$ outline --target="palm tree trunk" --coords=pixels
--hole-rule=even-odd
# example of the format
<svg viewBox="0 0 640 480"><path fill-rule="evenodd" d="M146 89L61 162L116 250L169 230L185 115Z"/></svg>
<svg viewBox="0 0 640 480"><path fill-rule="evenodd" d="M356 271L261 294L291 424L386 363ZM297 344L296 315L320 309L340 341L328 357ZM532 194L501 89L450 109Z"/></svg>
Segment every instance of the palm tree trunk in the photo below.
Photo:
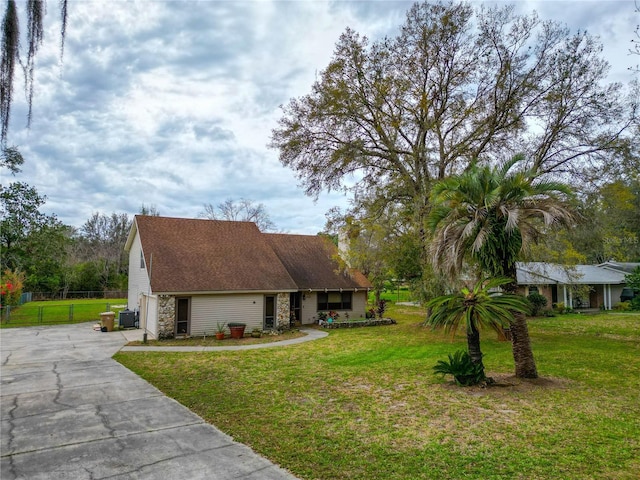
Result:
<svg viewBox="0 0 640 480"><path fill-rule="evenodd" d="M470 329L467 330L467 334L468 352L474 364L481 364L484 371L484 366L482 360L483 355L482 354L480 346L480 335L478 330L474 324L472 324Z"/></svg>
<svg viewBox="0 0 640 480"><path fill-rule="evenodd" d="M515 374L517 378L539 378L533 353L525 314L514 312L514 319L511 325L512 352L515 365ZM507 277L512 279L511 283L505 285L503 289L506 293L517 294L517 274L515 261L510 264L505 263L503 266L503 270Z"/></svg>
<svg viewBox="0 0 640 480"><path fill-rule="evenodd" d="M526 318L525 314L514 313L514 320L511 325L512 345L512 350L515 366L515 373L517 378L538 378L538 375L530 340Z"/></svg>

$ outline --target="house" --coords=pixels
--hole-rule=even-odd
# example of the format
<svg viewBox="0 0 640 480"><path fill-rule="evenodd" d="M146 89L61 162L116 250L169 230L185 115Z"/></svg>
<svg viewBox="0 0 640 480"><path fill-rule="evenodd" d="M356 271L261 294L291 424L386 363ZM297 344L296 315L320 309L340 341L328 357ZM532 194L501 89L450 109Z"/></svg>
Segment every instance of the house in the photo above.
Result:
<svg viewBox="0 0 640 480"><path fill-rule="evenodd" d="M521 294L528 295L534 292L540 293L546 297L549 305L561 303L570 308L595 308L609 310L620 301L620 296L625 285L625 276L633 271L640 263L623 263L607 262L597 265L574 265L570 266L538 262L518 262L517 267L517 279Z"/></svg>
<svg viewBox="0 0 640 480"><path fill-rule="evenodd" d="M271 330L289 327L291 323L311 324L316 321L318 312L331 310L357 317L365 315L370 282L359 272L339 267L337 248L326 238L319 236L262 233L253 222L245 222L175 218L137 215L134 220L125 248L129 255L128 307L139 312L141 326L154 338L170 338L176 335L213 335L218 323L241 322L251 329Z"/></svg>

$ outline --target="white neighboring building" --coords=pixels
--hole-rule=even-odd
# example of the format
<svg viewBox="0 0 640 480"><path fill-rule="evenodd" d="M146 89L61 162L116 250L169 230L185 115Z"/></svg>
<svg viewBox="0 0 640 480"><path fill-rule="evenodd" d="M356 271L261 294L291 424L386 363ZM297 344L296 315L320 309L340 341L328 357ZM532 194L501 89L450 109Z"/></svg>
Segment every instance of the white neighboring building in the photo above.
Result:
<svg viewBox="0 0 640 480"><path fill-rule="evenodd" d="M566 307L577 309L583 308L611 310L614 305L620 302L620 296L625 285L625 276L640 266L640 263L624 263L608 262L598 265L575 265L569 266L539 262L518 262L517 267L517 278L521 291L525 296L536 291L546 297L549 306L562 302ZM588 298L574 298L573 286L589 286L589 293Z"/></svg>

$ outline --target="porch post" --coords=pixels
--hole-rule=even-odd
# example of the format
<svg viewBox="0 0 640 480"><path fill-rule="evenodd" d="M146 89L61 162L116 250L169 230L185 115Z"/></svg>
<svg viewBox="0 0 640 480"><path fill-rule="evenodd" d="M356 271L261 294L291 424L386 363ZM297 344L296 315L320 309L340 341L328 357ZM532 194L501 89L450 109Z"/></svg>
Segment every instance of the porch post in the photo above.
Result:
<svg viewBox="0 0 640 480"><path fill-rule="evenodd" d="M278 293L276 303L276 311L275 328L281 328L286 329L290 328L290 293Z"/></svg>

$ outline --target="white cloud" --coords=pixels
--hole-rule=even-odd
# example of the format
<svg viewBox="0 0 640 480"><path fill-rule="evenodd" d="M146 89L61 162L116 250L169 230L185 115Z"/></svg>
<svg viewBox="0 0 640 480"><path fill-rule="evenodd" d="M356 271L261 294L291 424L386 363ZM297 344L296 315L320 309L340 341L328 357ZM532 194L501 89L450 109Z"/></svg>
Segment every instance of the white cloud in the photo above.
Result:
<svg viewBox="0 0 640 480"><path fill-rule="evenodd" d="M45 210L56 213L65 223L80 227L94 211L136 213L142 204L155 204L163 215L195 217L202 209L203 202L216 204L228 198L247 198L264 204L279 228L292 233L317 233L324 225L324 213L335 205L346 206L346 196L335 193L321 195L317 203L304 195L292 173L278 162L277 152L265 147L280 114L279 105L309 92L318 73L329 63L337 39L347 26L372 39L395 34L412 2L396 1L199 1L121 1L95 0L69 3L69 20L63 65L59 65L58 8L52 1L46 20L48 29L36 73L37 82L32 130L24 130L25 106L17 90L9 141L18 144L26 160L24 172L15 178L27 182L49 197ZM562 2L530 1L517 3L520 11L538 10L542 18L552 18L601 36L606 58L613 64L612 79L627 81L629 60L626 50L634 28L633 2Z"/></svg>

